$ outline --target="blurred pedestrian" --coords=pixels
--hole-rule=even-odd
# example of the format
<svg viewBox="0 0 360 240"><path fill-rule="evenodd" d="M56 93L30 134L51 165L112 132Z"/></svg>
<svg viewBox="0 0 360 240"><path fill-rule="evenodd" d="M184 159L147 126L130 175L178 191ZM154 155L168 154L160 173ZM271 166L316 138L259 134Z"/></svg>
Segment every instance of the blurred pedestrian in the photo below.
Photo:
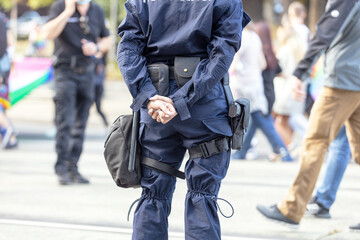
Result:
<svg viewBox="0 0 360 240"><path fill-rule="evenodd" d="M8 48L13 44L13 39L10 31L7 27L7 19L4 14L0 12L0 137L3 150L4 149L9 149L17 147L17 141L14 129L10 120L6 115L6 111L11 105L9 98L9 82L8 82L11 66L11 62L10 57L8 52Z"/></svg>
<svg viewBox="0 0 360 240"><path fill-rule="evenodd" d="M242 2L237 0L197 1L156 1L128 0L125 4L127 15L118 30L121 38L118 50L118 64L134 100L131 107L135 112L140 111L139 140L143 156L175 170L180 167L187 148L191 155L185 166L185 176L188 188L185 203L185 239L221 239L220 223L217 212L217 202L221 181L225 176L229 165L230 151L228 139L232 134L228 116L228 107L221 80L228 71L234 55L240 47L242 29L250 19L243 13ZM143 166L141 179L142 195L135 211L132 239L150 240L157 239L168 239L168 220L176 179L173 175Z"/></svg>
<svg viewBox="0 0 360 240"><path fill-rule="evenodd" d="M278 63L278 59L276 57L274 52L273 47L269 25L264 21L260 21L255 24L254 29L260 38L262 45L263 53L265 57L266 63L266 69L263 70L262 73L264 89L264 93L267 100L268 106L268 114L272 113L273 106L275 99L274 84L273 82L276 75L281 72L281 68Z"/></svg>
<svg viewBox="0 0 360 240"><path fill-rule="evenodd" d="M300 158L301 166L297 176L284 201L279 204L268 207L261 205L257 206L258 211L268 218L287 224L292 227L297 227L306 210L306 206L310 199L323 162L324 157L330 143L338 134L345 122L347 136L349 140L352 156L359 165L360 163L360 83L358 74L360 61L360 0L334 0L328 2L325 12L318 23L316 33L310 44L304 59L300 62L294 74L298 78L294 96L299 100L304 100L305 94L302 90L302 81L307 80L313 64L322 52L326 50L325 77L325 85L313 107L309 121L309 125L304 142L303 150Z"/></svg>
<svg viewBox="0 0 360 240"><path fill-rule="evenodd" d="M254 25L250 23L244 30L243 33L242 47L235 56L230 69L230 84L235 98L243 97L250 100L251 117L249 127L244 138L244 143L240 151L235 151L232 155L232 159L245 159L253 138L257 129L260 128L267 138L273 149L274 156L270 159L279 158L283 161L294 161L289 154L285 145L280 137L277 133L274 127L272 118L268 111L268 103L264 93L264 85L262 76L262 72L266 67L266 62L261 41L258 35L254 30Z"/></svg>
<svg viewBox="0 0 360 240"><path fill-rule="evenodd" d="M44 51L45 51L47 43L46 39L44 39L43 35L42 37L41 26L42 25L38 24L30 31L29 38L29 43L27 51L27 56L36 57L40 57L45 55Z"/></svg>
<svg viewBox="0 0 360 240"><path fill-rule="evenodd" d="M55 169L60 185L66 185L74 183L86 184L90 181L84 177L79 173L78 166L78 162L82 151L85 129L89 113L89 109L94 100L95 56L99 53L104 53L109 50L110 42L109 32L105 26L105 18L104 13L99 5L88 0L59 0L52 4L50 11L50 20L42 27L42 31L46 39L55 39L54 62L55 95L54 100L55 104L56 143L57 160L55 165Z"/></svg>
<svg viewBox="0 0 360 240"><path fill-rule="evenodd" d="M101 117L105 126L106 127L110 126L106 117L101 108L101 104L104 92L104 84L106 73L106 55L103 56L99 57L96 60L95 75L95 103L96 109L98 113Z"/></svg>
<svg viewBox="0 0 360 240"><path fill-rule="evenodd" d="M274 78L275 94L275 101L273 109L274 113L275 128L287 146L290 147L290 145L293 141L294 126L290 126L290 117L304 118L303 113L305 109L304 102L295 101L292 96L292 92L295 82L292 74L300 60L303 58L306 51L307 45L302 38L302 37L289 22L288 18L285 16L282 21L282 25L277 29L277 37L279 44L276 55L279 60L279 62L282 72ZM307 123L305 126L301 126L302 131L299 135L303 138ZM305 118L304 122L307 122Z"/></svg>

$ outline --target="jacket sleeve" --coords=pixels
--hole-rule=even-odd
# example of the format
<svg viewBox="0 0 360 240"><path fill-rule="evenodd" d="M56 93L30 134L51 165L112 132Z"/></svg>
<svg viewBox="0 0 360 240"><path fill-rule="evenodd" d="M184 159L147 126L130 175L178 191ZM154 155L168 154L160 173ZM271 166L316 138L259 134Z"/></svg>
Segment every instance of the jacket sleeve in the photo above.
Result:
<svg viewBox="0 0 360 240"><path fill-rule="evenodd" d="M333 0L328 2L327 8L325 12L320 19L317 25L317 29L314 36L311 40L308 48L304 58L298 65L293 74L302 81L306 81L309 77L311 73L312 67L316 62L323 52L327 50L338 35L342 30L345 24L346 20L354 5L357 0L351 0L347 1L341 0Z"/></svg>
<svg viewBox="0 0 360 240"><path fill-rule="evenodd" d="M118 29L118 33L121 38L121 40L118 46L117 57L118 64L123 77L128 88L134 100L130 107L136 112L147 103L149 98L150 98L158 93L152 83L146 68L146 59L144 55L144 51L146 46L146 38L144 33L142 30L139 17L134 6L129 2L125 2L125 8L127 12L126 17L120 25Z"/></svg>
<svg viewBox="0 0 360 240"><path fill-rule="evenodd" d="M241 1L230 1L234 4L229 4L225 10L214 14L219 14L219 20L214 25L212 32L212 38L207 47L207 50L209 58L203 59L199 64L192 77L193 78L172 95L170 97L173 101L181 120L185 120L191 117L190 115L189 108L206 95L223 77L227 72L232 62L234 56L240 47L241 43L241 35L243 27L251 20L243 11L243 10Z"/></svg>

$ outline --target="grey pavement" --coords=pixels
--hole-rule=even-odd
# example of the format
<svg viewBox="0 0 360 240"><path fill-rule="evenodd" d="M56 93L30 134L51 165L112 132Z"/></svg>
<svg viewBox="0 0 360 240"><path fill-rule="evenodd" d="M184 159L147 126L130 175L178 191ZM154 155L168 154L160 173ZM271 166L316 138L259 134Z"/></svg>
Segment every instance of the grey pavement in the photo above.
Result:
<svg viewBox="0 0 360 240"><path fill-rule="evenodd" d="M56 156L54 150L53 106L52 99L53 93L49 86L45 85L35 90L26 98L7 112L17 129L20 143L18 149L9 151L0 150L0 240L113 240L131 239L133 208L130 218L130 223L126 220L130 204L140 196L140 189L123 189L116 187L109 174L102 156L106 128L102 126L101 119L92 108L83 153L80 162L80 171L91 180L91 184L86 186L75 185L69 186L59 186L53 170ZM232 161L226 178L223 182L219 197L231 202L235 210L234 216L228 219L220 216L222 227L222 239L255 240L266 239L279 240L284 239L305 240L312 239L337 240L360 239L360 234L348 231L349 225L360 221L360 168L352 162L349 166L339 191L336 202L331 210L332 219L326 220L304 217L298 230L291 230L283 226L265 220L255 209L256 204L273 204L283 199L298 170L299 162L291 163L269 162L263 157L270 153L270 148L262 134L257 133L258 143L257 148L262 160ZM123 82L106 82L106 95L103 102L103 108L111 122L120 114L130 113L131 98ZM169 240L184 239L184 224L183 217L186 182L178 180L174 196L172 210L169 220ZM219 200L219 205L225 214L230 213L231 208ZM323 168L320 178L324 175Z"/></svg>

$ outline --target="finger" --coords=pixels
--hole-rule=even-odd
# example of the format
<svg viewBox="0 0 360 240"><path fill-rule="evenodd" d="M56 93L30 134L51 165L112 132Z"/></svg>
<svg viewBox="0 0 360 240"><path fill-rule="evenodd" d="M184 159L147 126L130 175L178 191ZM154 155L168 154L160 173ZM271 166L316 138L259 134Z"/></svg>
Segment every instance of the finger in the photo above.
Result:
<svg viewBox="0 0 360 240"><path fill-rule="evenodd" d="M154 111L154 114L153 112L152 117L154 120L157 119L158 115L159 115L158 111Z"/></svg>
<svg viewBox="0 0 360 240"><path fill-rule="evenodd" d="M171 104L167 103L163 103L159 105L159 109L168 115L170 115L174 113L175 111L175 109Z"/></svg>
<svg viewBox="0 0 360 240"><path fill-rule="evenodd" d="M152 116L154 112L154 108L153 110L152 108L148 110L148 114L151 116Z"/></svg>
<svg viewBox="0 0 360 240"><path fill-rule="evenodd" d="M149 99L152 100L160 100L165 102L173 104L171 103L173 103L171 98L166 97L164 96L156 95L151 98Z"/></svg>

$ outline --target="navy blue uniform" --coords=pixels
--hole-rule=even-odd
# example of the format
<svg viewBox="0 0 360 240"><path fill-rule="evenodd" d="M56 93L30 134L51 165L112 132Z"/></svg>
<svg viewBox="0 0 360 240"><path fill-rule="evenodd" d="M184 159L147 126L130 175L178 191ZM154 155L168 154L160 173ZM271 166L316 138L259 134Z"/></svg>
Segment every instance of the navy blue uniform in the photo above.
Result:
<svg viewBox="0 0 360 240"><path fill-rule="evenodd" d="M118 49L118 64L134 101L131 107L134 111L140 110L140 142L143 155L166 163L178 169L183 159L186 149L207 141L232 134L227 115L228 109L221 81L227 72L235 53L240 49L242 28L250 20L243 11L241 0L176 0L166 1L128 0L125 4L127 15L117 30L121 38ZM185 219L186 239L221 239L220 227L217 213L216 200L221 181L225 177L229 162L230 150L205 158L194 158L187 161L185 169L188 191L185 203ZM141 183L143 190L141 198L135 212L133 239L167 239L167 218L170 213L172 195L175 188L175 178L144 167ZM178 115L168 123L164 125L155 121L148 115L146 106L147 100L158 93L149 76L147 69L148 64L160 62L172 65L176 56L202 57L190 81L180 88L176 84L175 80L170 79L169 97L173 100Z"/></svg>

